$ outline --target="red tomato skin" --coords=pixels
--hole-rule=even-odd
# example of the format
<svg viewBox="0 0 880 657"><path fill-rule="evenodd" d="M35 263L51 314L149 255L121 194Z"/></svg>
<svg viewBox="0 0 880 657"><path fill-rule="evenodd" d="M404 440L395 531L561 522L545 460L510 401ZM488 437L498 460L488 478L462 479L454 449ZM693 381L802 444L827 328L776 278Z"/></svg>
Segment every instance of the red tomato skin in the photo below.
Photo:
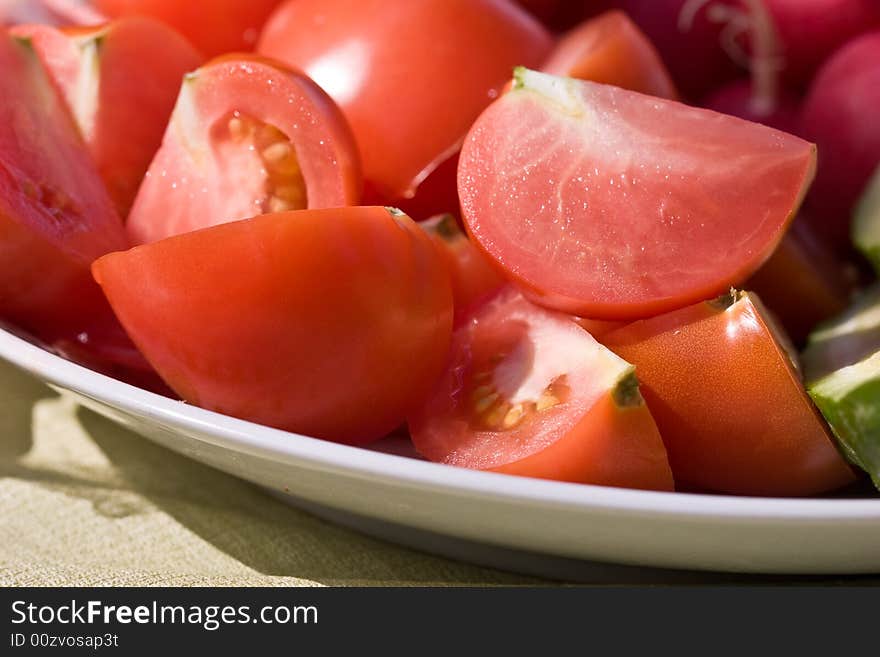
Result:
<svg viewBox="0 0 880 657"><path fill-rule="evenodd" d="M231 52L252 50L256 44L261 28L281 0L211 0L209 16L206 3L187 0L95 0L96 7L110 18L138 15L152 17L169 25L185 36L206 56L212 57Z"/></svg>
<svg viewBox="0 0 880 657"><path fill-rule="evenodd" d="M352 207L266 215L181 235L98 260L92 270L133 340L171 388L187 403L270 426L340 442L361 445L382 437L401 424L410 408L426 393L446 364L453 317L452 296L446 268L429 237L406 216L394 216L385 208Z"/></svg>
<svg viewBox="0 0 880 657"><path fill-rule="evenodd" d="M351 131L336 105L318 86L302 73L261 56L232 54L212 60L187 78L161 148L150 168L128 220L127 227L131 240L138 245L213 225L246 218L256 213L250 198L261 194L262 181L234 179L230 182L219 178L206 168L202 156L194 157L191 142L207 145L211 142L213 129L236 111L275 126L287 135L296 151L307 191L309 209L356 205L360 200L363 186L359 156ZM230 189L248 195L246 207L230 205ZM204 158L212 159L209 146L199 146L206 151Z"/></svg>
<svg viewBox="0 0 880 657"><path fill-rule="evenodd" d="M794 343L801 346L818 324L839 314L845 310L855 287L852 278L847 276L846 268L826 245L819 241L809 228L804 217L798 217L770 259L750 278L744 287L755 291L767 307L779 320Z"/></svg>
<svg viewBox="0 0 880 657"><path fill-rule="evenodd" d="M452 351L447 369L426 401L411 413L408 422L413 441L418 451L430 460L457 466L522 476L600 485L668 491L675 487L662 439L647 407L639 397L637 403L621 406L614 399L613 388L603 391L590 401L580 398L576 386L563 414L574 414L580 417L560 417L555 408L544 412L552 414L531 418L522 425L506 431L471 428L467 412L461 405L467 402L467 385L483 349L478 337L518 325L526 315L529 323L546 331L562 330L580 333L585 344L596 344L590 336L576 328L571 318L533 306L514 290L508 287L469 314L458 326L453 336ZM488 456L483 449L471 449L468 443L493 445Z"/></svg>
<svg viewBox="0 0 880 657"><path fill-rule="evenodd" d="M91 262L105 253L126 248L127 244L121 223L67 111L31 46L6 35L0 37L0 94L5 100L0 105L0 317L42 338L63 334L74 336L87 328L93 317L107 308L105 299L88 275Z"/></svg>
<svg viewBox="0 0 880 657"><path fill-rule="evenodd" d="M507 283L504 278L480 250L467 238L451 215L445 215L420 224L427 231L448 267L453 293L456 316L464 316L475 307L499 291Z"/></svg>
<svg viewBox="0 0 880 657"><path fill-rule="evenodd" d="M365 179L380 195L391 200L409 198L438 165L454 155L473 120L499 94L515 65L539 66L552 48L552 37L537 21L507 0L289 0L274 13L262 34L257 51L303 69L335 99L350 122L363 158Z"/></svg>
<svg viewBox="0 0 880 657"><path fill-rule="evenodd" d="M673 82L656 49L642 31L620 10L612 10L584 22L563 36L542 69L547 73L614 85L634 91L669 99L677 99L678 95Z"/></svg>
<svg viewBox="0 0 880 657"><path fill-rule="evenodd" d="M718 295L744 281L768 259L784 235L815 173L815 146L786 133L724 115L606 85L581 80L562 83L572 90L570 109L529 88L514 89L485 111L467 135L459 168L459 189L465 226L470 236L526 295L537 304L574 315L604 320L631 320L654 316ZM722 170L716 175L703 152L735 149L751 162L734 176ZM644 167L638 166L647 133L665 149L644 158ZM603 151L604 146L589 131L620 137L616 150ZM593 246L579 253L585 260L577 262L566 250L579 243ZM616 152L632 151L622 174ZM586 116L610 122L609 130L582 119ZM570 223L573 230L559 237L559 227ZM704 248L693 249L694 235L699 235ZM758 225L741 225L756 216L761 216ZM698 135L690 145L679 135ZM659 122L666 132L651 132ZM656 216L656 221L642 222L646 216ZM592 255L604 248L606 257ZM676 186L676 180L693 182ZM764 211L755 215L756 204Z"/></svg>
<svg viewBox="0 0 880 657"><path fill-rule="evenodd" d="M636 408L620 408L616 404L610 391L599 399L573 431L543 451L521 460L490 470L500 473L569 482L657 491L674 491L675 487L673 477L658 428L647 406L643 404ZM655 448L651 450L645 447L652 444Z"/></svg>
<svg viewBox="0 0 880 657"><path fill-rule="evenodd" d="M74 108L77 103L77 83L80 77L83 47L91 43L97 50L97 90L93 112L78 118L78 126L120 215L127 217L142 180L161 142L184 75L198 67L204 59L187 40L164 24L147 18L135 17L119 20L99 27L59 30L43 25L19 26L12 33L30 39L57 85L64 94L69 107Z"/></svg>
<svg viewBox="0 0 880 657"><path fill-rule="evenodd" d="M810 400L790 360L774 338L764 318L764 313L749 296L725 310L713 303L702 303L655 318L633 323L602 338L602 343L636 366L644 396L666 444L676 482L682 486L741 495L803 496L824 493L854 481L854 474L837 451L827 427Z"/></svg>

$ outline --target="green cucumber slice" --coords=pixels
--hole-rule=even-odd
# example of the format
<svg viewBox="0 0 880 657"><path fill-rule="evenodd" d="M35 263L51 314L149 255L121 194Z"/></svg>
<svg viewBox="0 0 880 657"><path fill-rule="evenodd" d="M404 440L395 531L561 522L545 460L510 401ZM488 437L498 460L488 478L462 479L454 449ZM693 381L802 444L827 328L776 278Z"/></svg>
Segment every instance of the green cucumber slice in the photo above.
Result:
<svg viewBox="0 0 880 657"><path fill-rule="evenodd" d="M811 334L801 358L805 379L808 383L816 381L842 368L856 364L880 349L880 283L866 291L856 299L849 309L840 316L821 325Z"/></svg>
<svg viewBox="0 0 880 657"><path fill-rule="evenodd" d="M876 271L880 274L880 165L868 184L853 216L852 238L855 245L867 258L871 263Z"/></svg>
<svg viewBox="0 0 880 657"><path fill-rule="evenodd" d="M830 426L842 452L849 461L867 472L878 489L880 489L880 350L862 361L837 371L809 386L808 392Z"/></svg>

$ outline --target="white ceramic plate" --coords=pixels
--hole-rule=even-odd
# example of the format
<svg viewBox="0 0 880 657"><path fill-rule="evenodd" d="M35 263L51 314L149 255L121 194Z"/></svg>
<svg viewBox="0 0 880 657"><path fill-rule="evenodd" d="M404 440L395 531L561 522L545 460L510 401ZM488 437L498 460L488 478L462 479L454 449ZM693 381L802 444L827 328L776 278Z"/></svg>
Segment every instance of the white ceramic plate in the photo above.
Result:
<svg viewBox="0 0 880 657"><path fill-rule="evenodd" d="M636 491L544 481L451 468L392 453L399 447L391 442L370 450L338 445L261 426L193 407L111 379L62 359L6 331L0 330L0 356L67 394L73 394L84 406L115 420L163 446L298 501L302 505L370 531L429 548L436 542L438 551L458 551L458 557L471 558L467 546L493 546L509 551L523 551L551 559L601 561L629 565L751 573L847 574L880 572L880 499L768 499ZM475 548L473 560L492 563L493 556L479 556Z"/></svg>

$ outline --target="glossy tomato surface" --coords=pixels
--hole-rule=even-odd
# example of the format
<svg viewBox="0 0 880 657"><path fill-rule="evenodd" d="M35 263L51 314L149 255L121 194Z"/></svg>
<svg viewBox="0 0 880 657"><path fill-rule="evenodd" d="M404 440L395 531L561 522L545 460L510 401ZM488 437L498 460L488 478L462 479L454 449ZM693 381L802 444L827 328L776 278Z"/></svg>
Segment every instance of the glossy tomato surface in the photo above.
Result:
<svg viewBox="0 0 880 657"><path fill-rule="evenodd" d="M321 438L350 443L367 443L397 428L442 372L447 360L453 316L452 296L446 267L428 236L410 218L378 206L276 213L205 229L105 257L94 264L94 272L126 329L166 382L187 402L244 419Z"/></svg>
<svg viewBox="0 0 880 657"><path fill-rule="evenodd" d="M429 234L448 265L457 315L466 312L498 291L507 282L492 264L490 260L468 239L452 215L441 215L419 224Z"/></svg>
<svg viewBox="0 0 880 657"><path fill-rule="evenodd" d="M794 136L735 118L614 87L518 69L514 88L483 113L466 138L459 169L459 190L466 230L527 294L542 305L588 318L617 320L648 317L717 295L741 282L761 266L779 243L814 174L815 146Z"/></svg>
<svg viewBox="0 0 880 657"><path fill-rule="evenodd" d="M622 11L609 11L581 24L562 37L542 70L550 74L583 79L605 84L610 84L646 94L672 99L678 98L675 86L656 49L640 29Z"/></svg>
<svg viewBox="0 0 880 657"><path fill-rule="evenodd" d="M144 18L130 18L116 21L103 26L60 31L48 26L24 26L16 28L13 33L30 39L56 83L63 91L68 104L120 215L127 216L142 180L161 142L184 76L202 64L202 57L189 42L172 29L159 22Z"/></svg>
<svg viewBox="0 0 880 657"><path fill-rule="evenodd" d="M128 220L128 230L134 243L151 242L192 230L265 213L355 205L359 201L362 186L358 153L348 126L335 104L314 82L301 73L258 56L233 55L215 59L185 79L161 148L151 165Z"/></svg>
<svg viewBox="0 0 880 657"><path fill-rule="evenodd" d="M303 69L337 101L351 124L363 158L366 179L388 201L410 197L433 170L457 151L462 139L475 118L501 92L515 65L540 66L552 47L552 38L536 20L508 0L289 0L274 13L261 36L258 51Z"/></svg>
<svg viewBox="0 0 880 657"><path fill-rule="evenodd" d="M166 23L186 36L206 56L211 57L234 51L252 50L256 44L260 31L270 14L281 0L210 0L210 2L189 0L95 0L96 7L111 18L136 15L152 17Z"/></svg>
<svg viewBox="0 0 880 657"><path fill-rule="evenodd" d="M788 496L811 495L833 490L854 480L854 475L836 449L828 429L806 393L789 354L775 334L757 297L738 293L714 302L706 302L651 319L635 322L602 338L603 344L636 366L644 395L665 441L676 482L691 488L736 494Z"/></svg>
<svg viewBox="0 0 880 657"><path fill-rule="evenodd" d="M509 287L470 315L455 331L449 366L425 404L410 416L409 425L415 447L430 460L456 466L565 481L658 490L672 490L673 483L663 442L639 392L632 366L603 347L569 317L537 308Z"/></svg>
<svg viewBox="0 0 880 657"><path fill-rule="evenodd" d="M72 336L86 329L88 323L107 306L100 291L88 275L91 261L108 252L128 247L122 225L63 102L30 45L4 34L0 36L0 145L0 318L42 336L64 334Z"/></svg>

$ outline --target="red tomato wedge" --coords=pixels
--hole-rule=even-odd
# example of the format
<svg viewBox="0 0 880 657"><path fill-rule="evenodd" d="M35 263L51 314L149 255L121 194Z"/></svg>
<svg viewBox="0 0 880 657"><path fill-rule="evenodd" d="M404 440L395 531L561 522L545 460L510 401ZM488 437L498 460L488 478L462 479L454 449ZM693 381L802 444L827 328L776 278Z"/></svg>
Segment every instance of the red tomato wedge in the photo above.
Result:
<svg viewBox="0 0 880 657"><path fill-rule="evenodd" d="M106 21L105 17L83 0L0 0L0 26L27 23L38 23L50 25L96 25Z"/></svg>
<svg viewBox="0 0 880 657"><path fill-rule="evenodd" d="M415 448L429 460L457 466L546 479L653 490L673 490L673 481L663 442L640 394L633 367L595 341L569 317L541 309L526 301L519 293L508 288L468 317L454 333L450 364L425 404L410 416L409 425Z"/></svg>
<svg viewBox="0 0 880 657"><path fill-rule="evenodd" d="M13 34L30 39L53 78L62 91L120 215L127 216L148 166L160 145L184 75L202 64L202 56L180 35L162 23L144 18L129 18L98 27L61 31L51 27L38 25L21 26L14 29Z"/></svg>
<svg viewBox="0 0 880 657"><path fill-rule="evenodd" d="M163 142L139 192L127 224L133 242L147 243L201 228L265 213L355 205L359 200L362 184L358 154L347 124L332 100L305 75L258 56L234 55L218 58L186 77Z"/></svg>
<svg viewBox="0 0 880 657"><path fill-rule="evenodd" d="M560 40L542 70L553 75L576 78L612 85L655 96L672 99L678 98L675 86L656 49L646 36L628 17L624 12L612 10L591 19L574 28Z"/></svg>
<svg viewBox="0 0 880 657"><path fill-rule="evenodd" d="M447 264L450 272L454 301L457 315L463 313L494 294L507 282L480 250L468 239L453 216L448 214L437 216L419 224L431 236Z"/></svg>
<svg viewBox="0 0 880 657"><path fill-rule="evenodd" d="M95 7L111 18L136 15L149 16L165 23L182 33L206 55L211 57L234 51L253 50L263 24L281 0L210 0L210 2L190 0L94 0Z"/></svg>
<svg viewBox="0 0 880 657"><path fill-rule="evenodd" d="M0 162L0 317L45 338L49 334L77 335L107 307L102 295L88 273L91 262L100 255L128 247L123 227L67 111L32 46L6 35L0 35Z"/></svg>
<svg viewBox="0 0 880 657"><path fill-rule="evenodd" d="M705 302L651 319L635 322L602 338L602 343L636 366L646 400L663 437L677 483L688 487L744 495L800 496L827 492L854 481L854 475L836 449L827 426L807 396L790 356L756 297L737 292L714 302Z"/></svg>
<svg viewBox="0 0 880 657"><path fill-rule="evenodd" d="M500 93L515 65L540 66L552 47L552 39L539 22L506 0L289 0L274 13L262 34L257 51L303 69L337 101L351 124L363 158L365 177L381 197L391 201L412 197L422 181L445 160L456 153L467 130L482 110Z"/></svg>
<svg viewBox="0 0 880 657"><path fill-rule="evenodd" d="M326 439L358 444L377 439L399 426L413 406L424 397L447 363L453 316L452 296L446 266L427 234L405 215L380 207L356 207L271 214L201 230L104 257L94 264L94 274L132 338L167 383L187 402L251 421Z"/></svg>
<svg viewBox="0 0 880 657"><path fill-rule="evenodd" d="M463 147L459 169L459 193L467 231L532 299L547 307L595 319L629 319L656 315L724 292L756 271L778 245L815 172L815 146L783 132L728 116L610 86L517 69L514 87L482 114L470 132Z"/></svg>

